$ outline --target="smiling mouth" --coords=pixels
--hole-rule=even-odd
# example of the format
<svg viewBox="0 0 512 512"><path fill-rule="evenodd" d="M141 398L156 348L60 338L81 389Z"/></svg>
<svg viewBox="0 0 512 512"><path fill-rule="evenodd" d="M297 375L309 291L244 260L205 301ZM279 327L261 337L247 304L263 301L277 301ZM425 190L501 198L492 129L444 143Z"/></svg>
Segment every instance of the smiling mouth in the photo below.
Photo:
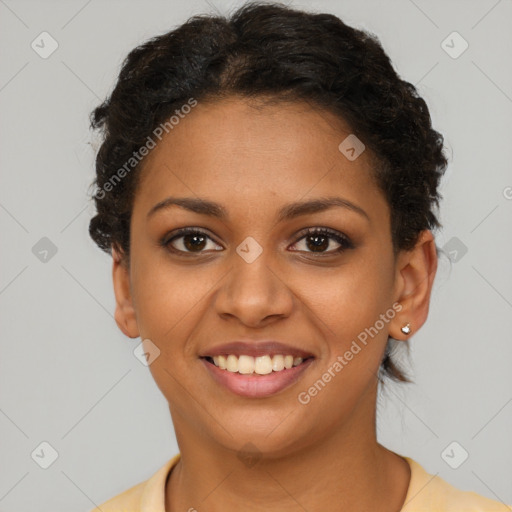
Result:
<svg viewBox="0 0 512 512"><path fill-rule="evenodd" d="M247 355L239 355L230 354L226 355L200 357L209 363L224 371L244 375L268 375L272 373L286 372L286 370L299 366L314 358L312 356L307 358L297 357L290 355L277 354L273 356L266 355L255 357Z"/></svg>

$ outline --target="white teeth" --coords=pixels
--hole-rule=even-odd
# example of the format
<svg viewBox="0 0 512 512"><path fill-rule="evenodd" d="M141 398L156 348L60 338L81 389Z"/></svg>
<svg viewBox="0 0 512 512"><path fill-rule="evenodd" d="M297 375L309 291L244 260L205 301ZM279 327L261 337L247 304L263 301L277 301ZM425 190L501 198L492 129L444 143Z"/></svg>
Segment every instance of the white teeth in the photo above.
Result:
<svg viewBox="0 0 512 512"><path fill-rule="evenodd" d="M254 369L255 373L262 375L272 373L273 369L272 361L269 355L265 355L254 358L255 364ZM245 356L248 357L250 356Z"/></svg>
<svg viewBox="0 0 512 512"><path fill-rule="evenodd" d="M222 355L212 357L214 364L221 369L242 374L251 374L255 373L260 375L264 375L292 368L299 365L303 362L303 358L290 355L276 355L271 358L269 355L254 357L246 355L242 355L238 356L231 354L226 357Z"/></svg>
<svg viewBox="0 0 512 512"><path fill-rule="evenodd" d="M272 360L273 364L273 368L272 366L273 371L280 371L284 369L284 356L280 355L275 355Z"/></svg>
<svg viewBox="0 0 512 512"><path fill-rule="evenodd" d="M255 367L255 359L252 357L244 355L241 355L238 359L238 372L242 374L249 374L254 373Z"/></svg>
<svg viewBox="0 0 512 512"><path fill-rule="evenodd" d="M238 358L234 355L228 355L226 363L226 369L231 372L238 372Z"/></svg>

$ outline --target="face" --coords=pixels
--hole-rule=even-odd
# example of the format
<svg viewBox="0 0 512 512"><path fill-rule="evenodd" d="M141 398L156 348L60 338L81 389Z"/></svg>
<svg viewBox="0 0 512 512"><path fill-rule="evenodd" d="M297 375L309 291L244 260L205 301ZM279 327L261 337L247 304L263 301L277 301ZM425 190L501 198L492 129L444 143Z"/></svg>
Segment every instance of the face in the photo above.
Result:
<svg viewBox="0 0 512 512"><path fill-rule="evenodd" d="M168 402L176 430L202 431L212 443L236 451L249 441L268 454L281 455L317 442L325 436L357 427L360 434L373 429L377 374L388 336L400 338L399 326L406 323L398 302L407 287L405 264L393 254L390 225L390 209L384 196L371 177L368 151L351 161L337 147L352 132L338 118L301 103L256 107L239 98L207 104L200 103L147 155L132 214L130 269L114 264L114 281L118 303L115 319L126 334L143 339L150 354L158 355L148 367ZM270 356L302 351L306 361L296 367L263 375L249 375L218 368L205 358L224 344L240 340L247 343L245 353L265 341L278 341L289 348L265 346L257 353L262 369ZM196 200L195 205L162 203L171 198ZM244 346L225 350L236 355L244 354ZM313 202L334 200L330 206ZM200 200L216 204L208 208ZM254 359L244 360L250 366Z"/></svg>

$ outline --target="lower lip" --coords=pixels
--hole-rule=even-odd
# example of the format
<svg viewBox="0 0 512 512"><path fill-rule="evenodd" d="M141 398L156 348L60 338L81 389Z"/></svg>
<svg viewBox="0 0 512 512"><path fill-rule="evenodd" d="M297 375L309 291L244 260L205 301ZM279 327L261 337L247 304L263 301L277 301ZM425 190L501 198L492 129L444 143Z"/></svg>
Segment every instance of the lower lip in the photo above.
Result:
<svg viewBox="0 0 512 512"><path fill-rule="evenodd" d="M203 363L213 378L232 392L240 396L252 398L260 398L273 395L281 391L295 383L315 359L311 358L297 366L265 375L260 375L254 374L246 375L221 369L209 362L205 359L201 359Z"/></svg>

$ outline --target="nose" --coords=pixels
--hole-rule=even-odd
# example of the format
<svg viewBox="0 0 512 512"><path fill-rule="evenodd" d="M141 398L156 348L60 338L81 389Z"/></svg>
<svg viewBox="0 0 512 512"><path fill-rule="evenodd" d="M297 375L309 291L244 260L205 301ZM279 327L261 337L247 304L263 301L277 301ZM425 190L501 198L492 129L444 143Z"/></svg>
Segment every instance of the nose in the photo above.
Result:
<svg viewBox="0 0 512 512"><path fill-rule="evenodd" d="M231 269L222 280L222 284L215 297L214 305L218 314L224 318L235 318L244 325L255 328L262 327L279 318L285 318L290 316L294 306L294 295L287 284L285 276L275 265L270 265L270 260L264 251L256 260L249 263L236 253L233 254L233 261Z"/></svg>

